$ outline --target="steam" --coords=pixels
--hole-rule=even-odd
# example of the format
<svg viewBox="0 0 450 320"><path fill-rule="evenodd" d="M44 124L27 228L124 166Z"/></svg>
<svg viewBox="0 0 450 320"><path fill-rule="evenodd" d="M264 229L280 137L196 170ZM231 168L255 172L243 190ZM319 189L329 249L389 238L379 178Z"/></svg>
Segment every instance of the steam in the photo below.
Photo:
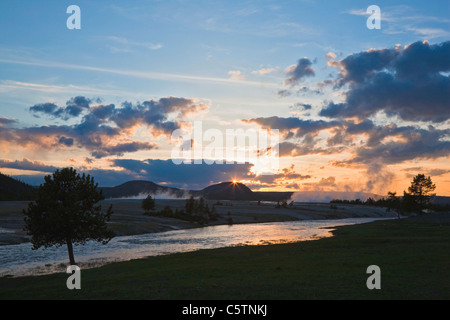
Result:
<svg viewBox="0 0 450 320"><path fill-rule="evenodd" d="M179 194L168 191L163 192L161 191L155 193L153 192L143 192L138 194L138 195L126 197L121 197L115 198L113 199L124 200L137 200L144 199L149 195L151 195L153 199L165 199L169 200L180 199L186 199L190 198L191 194L188 190L183 190L182 189L183 193L181 196Z"/></svg>
<svg viewBox="0 0 450 320"><path fill-rule="evenodd" d="M327 203L334 199L347 200L353 200L360 199L361 201L365 201L370 197L376 200L382 197L375 194L358 191L304 191L302 192L296 192L292 195L291 199L295 202L325 202Z"/></svg>
<svg viewBox="0 0 450 320"><path fill-rule="evenodd" d="M390 187L395 176L392 172L388 171L384 165L380 162L374 161L369 164L367 168L366 175L368 179L366 183L366 191L369 192L387 193L386 188Z"/></svg>

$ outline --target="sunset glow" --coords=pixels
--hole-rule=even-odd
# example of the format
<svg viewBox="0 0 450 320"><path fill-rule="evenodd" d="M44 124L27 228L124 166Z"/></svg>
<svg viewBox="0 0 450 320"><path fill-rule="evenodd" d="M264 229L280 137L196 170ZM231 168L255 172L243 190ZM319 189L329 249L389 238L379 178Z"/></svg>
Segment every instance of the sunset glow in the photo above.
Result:
<svg viewBox="0 0 450 320"><path fill-rule="evenodd" d="M126 8L120 0L101 4L84 1L76 3L82 8L83 20L80 30L69 30L64 23L68 15L53 2L27 4L27 11L9 1L0 4L1 15L16 18L1 19L0 28L7 31L0 36L0 171L34 185L42 183L43 177L59 168L70 167L92 174L101 186L114 186L132 180L146 180L169 186L196 189L224 181L243 182L253 190L278 191L359 192L384 195L390 190L400 194L407 189L412 177L420 172L432 178L438 195L450 196L450 78L449 73L450 39L447 1L438 1L439 5L427 6L421 1L408 1L408 5L394 5L385 0L379 4L386 19L379 30L367 29L365 9L358 1L324 4L319 1L277 1L237 3L233 2L197 1L190 3L129 1ZM250 130L279 131L280 141L274 145L237 147L233 152L256 151L259 156L278 160L278 168L241 157L231 164L225 145L228 130ZM181 150L195 151L202 147L204 163L174 164L172 152L176 144L171 138L176 129L187 133L196 121L202 124L202 132L222 133L223 141L205 135L202 142L194 135L180 145ZM207 147L218 146L213 152ZM326 17L319 23L316 17Z"/></svg>

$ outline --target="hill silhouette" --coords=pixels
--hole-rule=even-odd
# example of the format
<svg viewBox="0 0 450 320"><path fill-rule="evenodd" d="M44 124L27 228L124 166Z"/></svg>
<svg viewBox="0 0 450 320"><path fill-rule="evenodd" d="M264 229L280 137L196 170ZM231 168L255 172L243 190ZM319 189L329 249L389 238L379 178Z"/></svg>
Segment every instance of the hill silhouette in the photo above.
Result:
<svg viewBox="0 0 450 320"><path fill-rule="evenodd" d="M225 182L213 185L204 188L203 190L197 191L197 195L201 196L208 200L236 200L259 201L282 201L290 199L293 193L294 192L255 192L250 189L242 183L234 182Z"/></svg>
<svg viewBox="0 0 450 320"><path fill-rule="evenodd" d="M1 173L0 174L0 201L17 201L34 200L37 194L37 189L23 182L17 180Z"/></svg>
<svg viewBox="0 0 450 320"><path fill-rule="evenodd" d="M226 182L221 183L209 186L198 192L202 196L206 199L217 200L248 200L253 197L253 193L248 187L241 183Z"/></svg>
<svg viewBox="0 0 450 320"><path fill-rule="evenodd" d="M162 186L149 181L137 180L129 181L117 186L113 187L104 187L100 188L102 191L105 198L123 198L137 196L145 194L150 194L155 195L163 193L172 195L173 197L177 197L182 198L185 191L181 189Z"/></svg>
<svg viewBox="0 0 450 320"><path fill-rule="evenodd" d="M287 200L292 196L292 192L254 192L242 183L226 182L215 184L207 187L201 190L187 190L176 188L162 186L150 181L133 180L114 187L102 187L103 195L107 198L123 198L139 196L150 194L153 195L163 194L178 198L186 197L190 195L195 196L200 196L208 200L228 200L269 201L280 201Z"/></svg>

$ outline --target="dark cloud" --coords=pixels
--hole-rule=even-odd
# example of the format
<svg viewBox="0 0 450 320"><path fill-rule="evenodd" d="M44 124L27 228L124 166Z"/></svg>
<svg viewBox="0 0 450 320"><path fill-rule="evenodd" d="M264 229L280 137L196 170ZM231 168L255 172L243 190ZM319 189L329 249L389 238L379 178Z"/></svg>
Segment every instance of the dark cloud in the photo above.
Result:
<svg viewBox="0 0 450 320"><path fill-rule="evenodd" d="M73 98L66 102L66 107L64 110L65 114L66 112L66 117L77 117L84 111L90 108L90 104L93 101L82 96L78 96Z"/></svg>
<svg viewBox="0 0 450 320"><path fill-rule="evenodd" d="M319 95L323 93L320 89L315 89L310 87L304 86L297 90L297 94L302 94L302 96L304 96L310 93L313 94Z"/></svg>
<svg viewBox="0 0 450 320"><path fill-rule="evenodd" d="M55 104L53 103L40 103L42 104L37 104L29 108L30 111L33 112L38 113L42 113L54 116L59 116L59 115L62 111L62 109Z"/></svg>
<svg viewBox="0 0 450 320"><path fill-rule="evenodd" d="M229 181L236 179L240 180L249 178L251 169L253 164L247 163L241 164L237 163L229 164L219 164L215 163L209 164L203 162L200 164L174 164L172 160L165 160L149 159L144 161L129 159L117 159L112 162L113 165L124 169L140 178L150 180L157 183L163 183L167 185L179 187L202 188L214 183Z"/></svg>
<svg viewBox="0 0 450 320"><path fill-rule="evenodd" d="M67 120L70 118L77 117L84 111L89 109L92 102L92 100L82 96L78 96L72 98L66 102L66 106L64 108L57 105L49 102L45 103L37 104L29 108L30 111L34 113L43 113L52 116L56 118L61 118Z"/></svg>
<svg viewBox="0 0 450 320"><path fill-rule="evenodd" d="M311 77L315 75L315 73L312 67L312 62L307 58L302 58L298 60L297 65L294 65L288 68L287 73L286 71L287 78L284 82L288 85L296 85L307 77Z"/></svg>
<svg viewBox="0 0 450 320"><path fill-rule="evenodd" d="M12 119L4 117L0 117L0 127L5 125L9 125L18 122L14 119Z"/></svg>
<svg viewBox="0 0 450 320"><path fill-rule="evenodd" d="M111 168L86 170L82 168L77 170L91 175L100 186L115 186L131 180L146 180L175 187L194 189L201 189L211 184L227 181L234 179L247 179L255 176L250 172L253 165L248 163L242 164L235 163L231 164L207 164L203 162L202 164L184 164L176 165L170 160L150 159L146 160L122 159L116 159L111 161L112 166L120 169L115 171ZM61 168L46 165L41 162L24 159L20 161L12 161L0 159L0 168L10 168L40 172L51 173ZM20 178L34 185L38 185L43 182L43 175L21 175Z"/></svg>
<svg viewBox="0 0 450 320"><path fill-rule="evenodd" d="M142 150L149 150L157 148L156 144L149 142L130 141L132 142L126 142L113 145L104 146L92 151L91 153L93 157L98 158L114 155L118 156L122 156L126 153L130 153L136 152Z"/></svg>
<svg viewBox="0 0 450 320"><path fill-rule="evenodd" d="M293 110L300 111L310 110L312 109L312 105L311 104L301 103L295 103L294 105L289 108Z"/></svg>
<svg viewBox="0 0 450 320"><path fill-rule="evenodd" d="M361 163L368 164L377 159L386 164L400 163L407 160L420 159L434 159L448 156L450 152L450 129L437 129L431 125L426 128L415 126L398 126L394 124L377 125L370 120L366 120L359 122L352 120L334 120L330 121L316 120L304 120L293 117L285 118L275 117L242 120L248 123L255 123L265 129L279 129L283 136L283 140L278 144L279 156L298 156L314 154L332 154L346 151L350 152L354 155L346 163ZM318 135L326 129L327 135Z"/></svg>
<svg viewBox="0 0 450 320"><path fill-rule="evenodd" d="M11 161L3 159L0 159L0 168L6 168L15 169L26 170L44 172L53 172L57 170L59 168L52 166L50 166L38 161L32 161L28 159L25 158L22 160Z"/></svg>
<svg viewBox="0 0 450 320"><path fill-rule="evenodd" d="M356 149L356 155L350 162L360 162L369 163L377 158L385 164L399 163L406 160L419 159L435 159L441 157L445 157L450 155L450 141L444 139L450 137L450 130L439 130L432 128L427 130L410 127L405 127L395 131L404 130L398 135L401 139L381 143L380 142L371 147L366 146L360 147Z"/></svg>
<svg viewBox="0 0 450 320"><path fill-rule="evenodd" d="M324 147L318 146L318 140L313 140L315 139L309 140L308 139L298 142L294 142L286 141L280 142L278 146L279 154L280 157L291 156L293 157L300 156L316 154L322 154L324 155L337 153L342 152L345 148L341 146L329 147Z"/></svg>
<svg viewBox="0 0 450 320"><path fill-rule="evenodd" d="M59 143L64 144L64 145L69 147L73 145L74 141L75 140L71 138L67 138L63 136L59 138Z"/></svg>
<svg viewBox="0 0 450 320"><path fill-rule="evenodd" d="M448 109L450 102L450 76L445 73L450 71L450 41L439 44L431 45L427 42L416 42L402 49L398 48L375 50L371 50L348 56L337 63L340 69L338 87L349 85L349 89L346 93L344 102L340 103L331 102L321 110L320 115L332 118L344 118L355 117L362 119L375 115L378 111L383 111L390 116L399 116L402 120L441 122L448 120L450 116Z"/></svg>
<svg viewBox="0 0 450 320"><path fill-rule="evenodd" d="M195 99L191 99L172 97L158 99L145 101L141 104L134 105L128 102L123 103L121 108L114 109L113 114L110 119L121 128L129 128L138 125L144 124L153 127L155 135L165 135L169 136L172 132L180 127L183 118L189 114L195 113L206 110L209 107L204 103L197 102ZM168 120L169 115L173 115L175 120Z"/></svg>
<svg viewBox="0 0 450 320"><path fill-rule="evenodd" d="M262 175L258 176L251 171L254 164L246 163L218 164L214 163L210 164L203 162L200 164L174 164L171 160L149 159L145 160L125 159L116 159L110 161L113 168L93 169L77 168L78 171L91 175L100 186L115 186L131 180L145 180L168 186L188 189L193 190L200 190L212 184L234 180L232 179L252 181L246 185L257 188L281 185L288 187L296 187L292 184L292 180L298 181L313 178L309 175L305 175L295 172L293 164L290 168L285 168L272 175ZM41 172L51 173L60 168L46 165L40 162L25 159L21 161L0 160L0 167L11 168ZM33 185L38 185L43 182L44 175L34 174L36 175L22 175L18 176L23 180Z"/></svg>
<svg viewBox="0 0 450 320"><path fill-rule="evenodd" d="M307 134L315 134L322 130L332 128L340 125L339 121L310 120L304 120L294 117L285 118L276 116L270 117L264 117L242 120L243 122L250 123L254 123L259 125L264 129L277 129L284 133L293 132L295 137L301 137Z"/></svg>
<svg viewBox="0 0 450 320"><path fill-rule="evenodd" d="M155 137L163 135L169 138L173 131L185 125L184 118L190 114L206 110L208 105L193 99L173 97L168 97L157 100L148 100L141 103L133 104L129 102L123 102L119 108L113 104L105 105L91 105L98 101L79 96L68 100L64 109L52 103L36 104L29 109L34 113L42 113L63 119L77 118L79 122L71 125L51 125L13 129L6 129L0 126L0 141L7 143L14 143L23 147L32 146L42 149L63 148L74 147L83 148L89 151L93 157L100 158L113 155L120 156L126 153L155 149L157 145L152 142L137 141L130 138L137 127L142 126L148 128L150 133Z"/></svg>
<svg viewBox="0 0 450 320"><path fill-rule="evenodd" d="M290 90L283 89L281 90L279 90L278 93L279 97L287 97L293 94L291 93L293 92L288 91Z"/></svg>

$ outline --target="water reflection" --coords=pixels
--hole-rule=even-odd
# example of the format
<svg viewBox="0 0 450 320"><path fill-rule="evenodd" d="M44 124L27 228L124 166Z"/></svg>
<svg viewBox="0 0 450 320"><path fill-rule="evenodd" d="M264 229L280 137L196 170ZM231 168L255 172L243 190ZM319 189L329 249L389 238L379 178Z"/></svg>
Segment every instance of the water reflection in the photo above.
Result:
<svg viewBox="0 0 450 320"><path fill-rule="evenodd" d="M77 265L83 269L100 266L110 262L123 261L157 255L191 251L203 249L245 245L262 245L319 239L331 236L331 227L351 224L364 223L380 219L358 218L351 219L295 221L285 222L214 226L139 235L117 237L113 239L105 246L95 242L89 242L84 246L75 246L74 248ZM24 244L0 246L0 276L9 275L19 276L45 274L57 272L65 272L68 258L66 246L34 250L29 242Z"/></svg>

